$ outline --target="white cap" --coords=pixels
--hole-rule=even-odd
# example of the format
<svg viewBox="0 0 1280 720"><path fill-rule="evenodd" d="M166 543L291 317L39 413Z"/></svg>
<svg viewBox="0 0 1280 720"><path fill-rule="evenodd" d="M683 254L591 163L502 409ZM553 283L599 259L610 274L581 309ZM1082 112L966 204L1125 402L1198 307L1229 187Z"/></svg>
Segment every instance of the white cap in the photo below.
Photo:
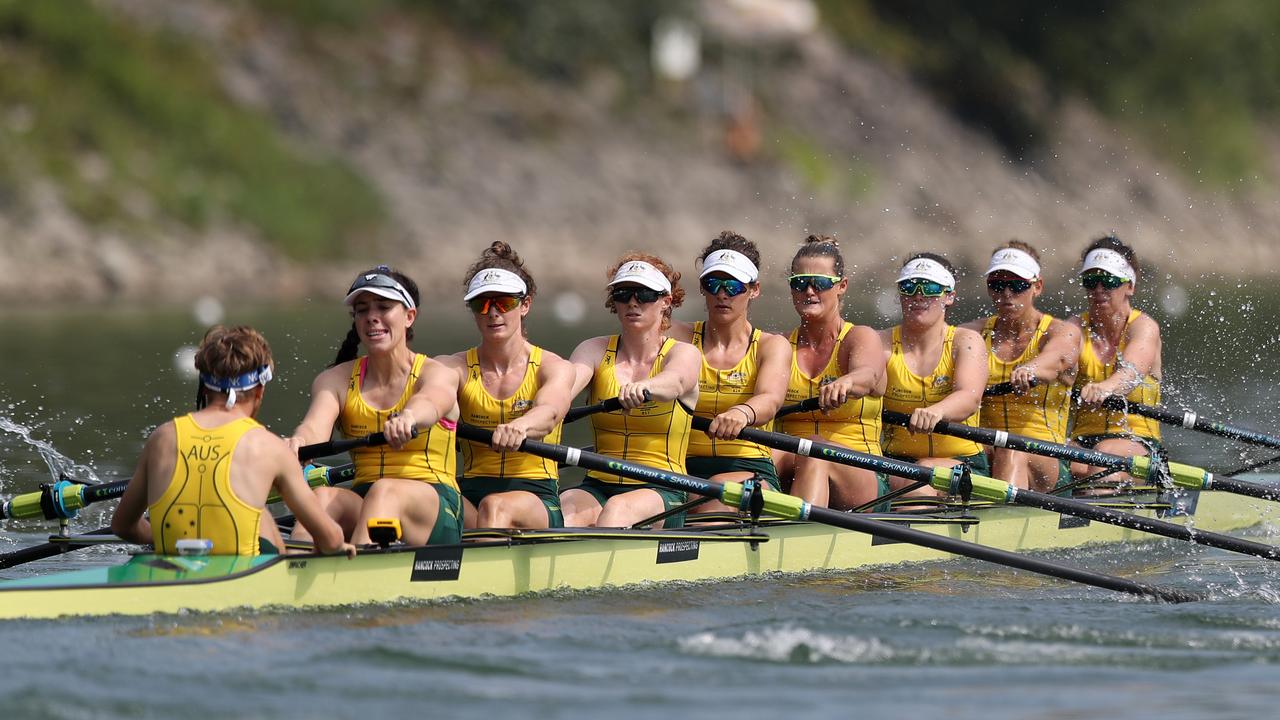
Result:
<svg viewBox="0 0 1280 720"><path fill-rule="evenodd" d="M402 303L408 308L413 309L417 307L413 298L404 286L390 275L382 272L372 272L358 276L349 289L344 301L348 305L352 305L356 297L360 294L366 292Z"/></svg>
<svg viewBox="0 0 1280 720"><path fill-rule="evenodd" d="M612 286L627 282L636 283L653 290L670 293L672 289L671 283L665 275L651 264L643 261L633 260L625 263L620 267L608 285Z"/></svg>
<svg viewBox="0 0 1280 720"><path fill-rule="evenodd" d="M942 264L929 258L915 258L903 266L898 277L898 282L911 279L924 279L939 283L950 289L955 289L955 277Z"/></svg>
<svg viewBox="0 0 1280 720"><path fill-rule="evenodd" d="M1113 250L1102 248L1089 251L1084 260L1081 272L1083 273L1093 269L1099 269L1131 282L1136 279L1136 272L1123 255Z"/></svg>
<svg viewBox="0 0 1280 720"><path fill-rule="evenodd" d="M759 278L759 271L755 264L745 255L730 249L722 249L711 253L705 258L703 269L699 277L704 277L713 272L723 272L744 283L753 283Z"/></svg>
<svg viewBox="0 0 1280 720"><path fill-rule="evenodd" d="M513 272L499 268L487 268L476 273L471 280L463 300L468 301L484 293L499 293L515 295L523 295L527 293L527 285L521 277Z"/></svg>
<svg viewBox="0 0 1280 720"><path fill-rule="evenodd" d="M986 275L1001 271L1007 271L1027 280L1034 280L1039 279L1041 271L1039 263L1027 252L1014 248L1002 248L992 255Z"/></svg>

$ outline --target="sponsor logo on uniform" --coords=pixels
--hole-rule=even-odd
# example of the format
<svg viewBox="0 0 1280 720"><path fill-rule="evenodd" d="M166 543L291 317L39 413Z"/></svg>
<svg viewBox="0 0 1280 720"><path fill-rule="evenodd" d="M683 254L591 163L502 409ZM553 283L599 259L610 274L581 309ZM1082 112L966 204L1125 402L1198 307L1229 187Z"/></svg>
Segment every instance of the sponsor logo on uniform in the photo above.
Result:
<svg viewBox="0 0 1280 720"><path fill-rule="evenodd" d="M533 406L533 401L526 399L515 399L512 404L513 410L517 412L526 411Z"/></svg>
<svg viewBox="0 0 1280 720"><path fill-rule="evenodd" d="M950 383L951 379L950 376L944 375L939 375L934 379L933 384L934 387L940 387Z"/></svg>
<svg viewBox="0 0 1280 720"><path fill-rule="evenodd" d="M733 371L726 376L725 378L728 383L736 385L744 385L747 379L746 374L740 371Z"/></svg>

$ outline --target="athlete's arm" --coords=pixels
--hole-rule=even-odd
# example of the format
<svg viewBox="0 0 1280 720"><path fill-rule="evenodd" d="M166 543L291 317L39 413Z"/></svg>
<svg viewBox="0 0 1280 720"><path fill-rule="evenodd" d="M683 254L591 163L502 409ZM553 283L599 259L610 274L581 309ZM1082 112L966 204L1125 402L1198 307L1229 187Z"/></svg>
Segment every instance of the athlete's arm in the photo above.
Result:
<svg viewBox="0 0 1280 720"><path fill-rule="evenodd" d="M563 418L570 404L574 377L574 366L559 356L544 350L542 363L538 371L539 388L533 400L533 407L522 416L508 423L500 424L494 428L491 447L499 451L516 451L526 437L540 440L553 430Z"/></svg>
<svg viewBox="0 0 1280 720"><path fill-rule="evenodd" d="M839 348L839 367L843 374L834 381L822 386L819 391L820 406L827 410L838 407L848 400L875 394L878 389L883 392L886 361L879 333L870 327L854 325L846 335Z"/></svg>
<svg viewBox="0 0 1280 720"><path fill-rule="evenodd" d="M761 425L771 420L785 399L791 364L791 345L785 337L771 333L761 333L757 357L759 361L753 395L744 402L731 406L712 419L706 434L715 439L727 440L736 438L744 427Z"/></svg>
<svg viewBox="0 0 1280 720"><path fill-rule="evenodd" d="M1073 375L1078 363L1081 350L1081 336L1078 326L1071 323L1055 319L1051 323L1044 337L1039 353L1032 361L1016 368L1011 375L1010 381L1020 392L1029 389L1032 384L1053 382L1066 375Z"/></svg>
<svg viewBox="0 0 1280 720"><path fill-rule="evenodd" d="M427 430L441 419L447 417L456 406L459 383L459 375L455 369L439 361L428 358L423 364L415 391L401 411L387 420L383 432L390 446L399 449L414 436L415 431L419 432Z"/></svg>
<svg viewBox="0 0 1280 720"><path fill-rule="evenodd" d="M274 471L272 484L296 519L311 535L316 548L324 554L345 554L349 557L355 557L356 547L344 541L342 529L321 507L318 500L307 483L297 462L296 453L285 443L276 441L271 443L265 448L270 468Z"/></svg>
<svg viewBox="0 0 1280 720"><path fill-rule="evenodd" d="M986 346L980 335L972 330L957 328L953 340L953 390L947 397L932 405L915 409L912 414L909 429L913 432L930 433L939 421L962 422L975 413L980 406L988 377L989 369Z"/></svg>
<svg viewBox="0 0 1280 720"><path fill-rule="evenodd" d="M1153 372L1159 361L1162 343L1158 324L1146 314L1142 314L1126 328L1127 340L1124 353L1117 353L1115 369L1109 377L1099 382L1089 384L1081 389L1080 400L1082 404L1091 405L1100 403L1110 395L1124 396L1141 384L1144 378Z"/></svg>
<svg viewBox="0 0 1280 720"><path fill-rule="evenodd" d="M590 383L607 347L608 341L608 336L600 336L585 340L576 347L569 359L574 374L571 390L571 399L578 396Z"/></svg>
<svg viewBox="0 0 1280 720"><path fill-rule="evenodd" d="M698 391L698 376L701 368L702 354L690 343L676 342L668 353L661 372L653 377L625 384L620 387L618 396L624 408L631 409L645 404L647 391L650 400L662 403L669 402L679 399L691 408L696 406Z"/></svg>
<svg viewBox="0 0 1280 720"><path fill-rule="evenodd" d="M132 477L114 512L111 523L112 532L129 543L148 544L154 542L150 523L144 514L149 504L148 482L149 476L148 469L152 455L164 447L171 447L166 443L176 442L176 432L172 422L168 422L156 429L149 437L139 457Z"/></svg>
<svg viewBox="0 0 1280 720"><path fill-rule="evenodd" d="M305 416L292 435L285 440L296 456L297 452L302 446L326 441L331 438L334 425L338 418L344 401L352 368L351 363L343 363L337 366L326 369L317 376L313 382L311 390L311 401Z"/></svg>

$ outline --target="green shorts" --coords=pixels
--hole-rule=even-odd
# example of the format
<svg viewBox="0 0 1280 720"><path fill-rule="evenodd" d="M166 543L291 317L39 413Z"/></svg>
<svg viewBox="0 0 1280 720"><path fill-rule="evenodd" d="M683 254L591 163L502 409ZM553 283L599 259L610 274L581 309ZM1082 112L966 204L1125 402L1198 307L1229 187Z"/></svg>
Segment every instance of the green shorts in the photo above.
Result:
<svg viewBox="0 0 1280 720"><path fill-rule="evenodd" d="M564 526L562 513L556 481L551 479L541 480L484 476L463 477L460 481L463 496L478 508L485 497L496 493L522 491L535 495L545 507L549 528L560 528Z"/></svg>
<svg viewBox="0 0 1280 720"><path fill-rule="evenodd" d="M770 458L714 457L696 457L690 456L686 458L687 473L704 479L718 474L732 472L751 472L767 483L769 489L780 492L781 486L775 466Z"/></svg>
<svg viewBox="0 0 1280 720"><path fill-rule="evenodd" d="M663 501L664 511L668 511L685 503L687 499L686 493L647 483L639 484L624 484L603 482L588 475L577 488L586 492L593 496L602 507L612 497L636 490L647 489L657 492ZM682 526L684 518L683 513L667 519L665 526L669 528Z"/></svg>
<svg viewBox="0 0 1280 720"><path fill-rule="evenodd" d="M439 496L439 508L437 518L427 542L428 545L445 544L453 544L461 542L463 515L461 497L457 491L450 486L439 483L429 483ZM367 483L351 488L363 499L374 483Z"/></svg>
<svg viewBox="0 0 1280 720"><path fill-rule="evenodd" d="M279 550L273 542L264 537L259 537L258 550L260 555L272 555L279 554Z"/></svg>

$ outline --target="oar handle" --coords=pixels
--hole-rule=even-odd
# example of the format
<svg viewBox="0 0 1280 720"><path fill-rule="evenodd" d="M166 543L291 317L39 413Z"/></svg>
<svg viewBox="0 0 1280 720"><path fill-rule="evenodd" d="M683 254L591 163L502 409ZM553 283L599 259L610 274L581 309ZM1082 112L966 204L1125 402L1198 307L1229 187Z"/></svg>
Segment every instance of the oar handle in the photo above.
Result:
<svg viewBox="0 0 1280 720"><path fill-rule="evenodd" d="M594 414L614 412L624 409L618 397L613 397L591 405L570 408L566 413L562 422L568 424ZM650 401L651 397L650 391L644 390L644 402Z"/></svg>
<svg viewBox="0 0 1280 720"><path fill-rule="evenodd" d="M308 445L299 448L298 455L300 461L305 462L316 458L325 457L342 453L358 448L384 445L388 442L383 432L375 432L363 437L334 440ZM411 437L416 438L419 434L416 428L412 431Z"/></svg>
<svg viewBox="0 0 1280 720"><path fill-rule="evenodd" d="M820 397L814 396L793 404L780 407L774 416L775 419L798 413L812 412L820 410Z"/></svg>

